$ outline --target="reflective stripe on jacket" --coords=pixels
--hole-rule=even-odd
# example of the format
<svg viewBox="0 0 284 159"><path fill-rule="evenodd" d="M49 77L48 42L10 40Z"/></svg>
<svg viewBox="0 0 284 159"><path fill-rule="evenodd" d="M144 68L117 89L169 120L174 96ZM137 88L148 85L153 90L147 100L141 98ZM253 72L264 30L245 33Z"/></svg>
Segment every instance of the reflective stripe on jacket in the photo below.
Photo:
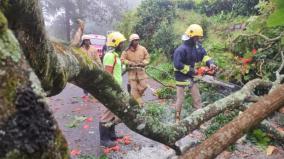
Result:
<svg viewBox="0 0 284 159"><path fill-rule="evenodd" d="M207 54L205 50L200 43L195 45L194 44L190 44L190 40L187 40L175 50L174 55L174 61L175 77L176 81L183 82L188 79L191 78L193 78L194 75L195 63L202 62L208 66L208 67L213 63L211 59Z"/></svg>

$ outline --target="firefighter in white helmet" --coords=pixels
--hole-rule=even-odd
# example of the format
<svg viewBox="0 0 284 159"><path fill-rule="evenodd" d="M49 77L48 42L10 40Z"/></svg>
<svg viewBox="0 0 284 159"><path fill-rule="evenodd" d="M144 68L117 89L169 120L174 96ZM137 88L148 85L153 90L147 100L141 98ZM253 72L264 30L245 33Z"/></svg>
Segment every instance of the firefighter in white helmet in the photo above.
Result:
<svg viewBox="0 0 284 159"><path fill-rule="evenodd" d="M149 64L150 60L150 57L148 52L147 49L139 44L140 37L136 34L132 34L129 38L129 43L130 41L129 47L122 53L121 58L122 63L126 64L128 67L128 81L130 85L131 91L130 91L132 96L136 99L140 106L143 106L143 102L142 97L144 93L147 88L147 75L145 71L145 66Z"/></svg>
<svg viewBox="0 0 284 159"><path fill-rule="evenodd" d="M83 54L85 54L92 59L94 64L101 68L102 67L102 63L96 48L91 45L91 41L90 41L92 37L89 35L83 35L81 39L82 39L81 46L80 44L80 49ZM84 90L85 97L84 95L83 97L84 99L88 99L88 92Z"/></svg>
<svg viewBox="0 0 284 159"><path fill-rule="evenodd" d="M101 68L102 64L102 63L98 54L97 49L93 46L91 44L91 38L93 38L89 35L83 35L82 38L82 42L80 46L80 49L85 53L93 60L95 64L99 65Z"/></svg>

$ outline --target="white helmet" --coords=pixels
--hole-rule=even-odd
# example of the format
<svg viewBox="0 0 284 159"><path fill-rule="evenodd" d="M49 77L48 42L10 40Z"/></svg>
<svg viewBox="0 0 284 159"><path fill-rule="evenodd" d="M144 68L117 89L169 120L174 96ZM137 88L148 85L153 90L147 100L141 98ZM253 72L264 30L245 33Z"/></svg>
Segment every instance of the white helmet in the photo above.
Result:
<svg viewBox="0 0 284 159"><path fill-rule="evenodd" d="M129 38L129 41L132 42L134 40L139 40L140 38L138 34L131 34Z"/></svg>
<svg viewBox="0 0 284 159"><path fill-rule="evenodd" d="M92 37L89 35L83 35L81 39L83 40L81 41L86 40L90 40Z"/></svg>

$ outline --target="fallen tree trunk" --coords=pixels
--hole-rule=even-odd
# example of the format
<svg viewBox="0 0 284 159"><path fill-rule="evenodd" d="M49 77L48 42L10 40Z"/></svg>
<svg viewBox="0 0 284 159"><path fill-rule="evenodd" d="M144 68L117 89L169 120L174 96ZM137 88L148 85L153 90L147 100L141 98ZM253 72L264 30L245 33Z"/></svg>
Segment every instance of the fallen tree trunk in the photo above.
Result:
<svg viewBox="0 0 284 159"><path fill-rule="evenodd" d="M235 119L223 127L197 147L183 155L181 158L204 159L210 159L215 157L222 152L230 145L234 143L241 137L250 129L258 124L269 115L273 112L280 108L284 106L284 85L282 85L268 95L264 97L258 102L254 104L241 114Z"/></svg>
<svg viewBox="0 0 284 159"><path fill-rule="evenodd" d="M67 143L60 130L58 125L53 116L45 100L44 94L38 79L28 64L25 58L22 54L19 44L11 31L7 29L7 21L0 11L0 159L21 158L25 159L32 158L42 159L57 158L65 159L69 158Z"/></svg>
<svg viewBox="0 0 284 159"><path fill-rule="evenodd" d="M175 145L176 141L185 136L191 131L197 128L201 124L217 114L222 112L228 108L236 107L249 95L253 92L254 88L260 85L270 85L270 82L259 80L252 81L245 86L242 90L212 104L205 108L193 113L190 117L184 119L178 124L165 124L158 121L155 117L145 118L144 111L138 106L137 102L121 89L110 75L94 65L90 59L82 54L78 48L73 48L49 41L45 33L42 14L37 0L24 0L20 1L6 0L1 2L1 9L7 17L9 22L9 26L14 32L24 52L25 56L40 79L44 89L48 95L54 95L60 92L65 86L67 82L71 82L91 93L97 99L109 109L122 119L125 124L131 129L147 137L169 146L178 151L178 149Z"/></svg>

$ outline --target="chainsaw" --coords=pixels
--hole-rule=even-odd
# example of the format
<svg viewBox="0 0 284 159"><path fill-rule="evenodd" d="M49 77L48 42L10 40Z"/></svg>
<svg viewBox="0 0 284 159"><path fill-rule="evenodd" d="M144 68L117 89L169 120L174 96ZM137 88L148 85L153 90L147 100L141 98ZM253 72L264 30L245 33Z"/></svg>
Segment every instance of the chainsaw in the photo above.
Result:
<svg viewBox="0 0 284 159"><path fill-rule="evenodd" d="M239 89L240 87L240 86L226 82L225 82L221 80L216 79L215 74L216 76L216 69L211 69L208 67L200 67L195 71L195 75L194 77L195 79L203 81L207 83L218 85L225 87L227 87L233 89Z"/></svg>

